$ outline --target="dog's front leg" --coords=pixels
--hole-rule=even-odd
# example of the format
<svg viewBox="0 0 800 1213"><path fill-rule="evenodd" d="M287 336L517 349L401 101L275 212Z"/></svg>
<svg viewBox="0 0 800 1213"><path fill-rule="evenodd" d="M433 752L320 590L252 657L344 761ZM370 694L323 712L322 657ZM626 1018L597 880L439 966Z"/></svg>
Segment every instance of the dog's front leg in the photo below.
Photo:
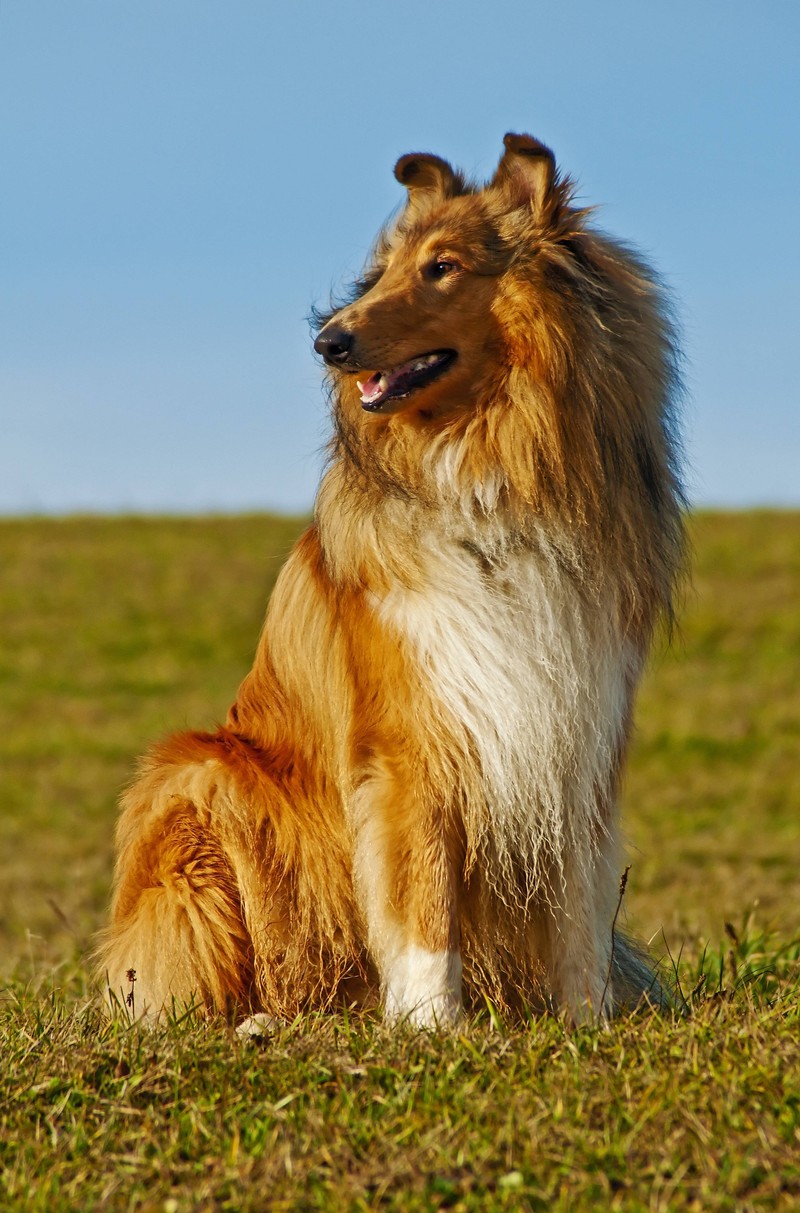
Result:
<svg viewBox="0 0 800 1213"><path fill-rule="evenodd" d="M456 1022L462 1007L461 972L455 879L457 846L448 833L444 815L429 809L414 782L392 776L384 769L371 772L355 793L352 813L356 894L366 923L368 945L380 973L384 1011L391 1019L406 1019L417 1026L442 1027Z"/></svg>
<svg viewBox="0 0 800 1213"><path fill-rule="evenodd" d="M609 842L606 855L604 849L580 863L573 853L566 856L557 886L553 891L549 936L549 954L545 960L556 1005L561 1015L574 1025L606 1021L612 1013L613 991L611 980L611 925L614 876L612 856L616 857L617 847Z"/></svg>

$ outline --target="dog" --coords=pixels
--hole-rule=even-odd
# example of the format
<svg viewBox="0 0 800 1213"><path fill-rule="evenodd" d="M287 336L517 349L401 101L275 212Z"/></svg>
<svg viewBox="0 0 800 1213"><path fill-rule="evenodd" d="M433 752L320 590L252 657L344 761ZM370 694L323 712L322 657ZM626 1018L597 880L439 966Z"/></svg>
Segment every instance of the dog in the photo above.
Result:
<svg viewBox="0 0 800 1213"><path fill-rule="evenodd" d="M381 235L348 303L319 318L315 347L327 366L334 432L313 519L279 575L252 667L222 728L175 735L151 751L121 806L111 919L100 945L100 967L111 997L145 1019L193 1003L212 1014L288 1019L312 1009L382 1007L385 1018L444 1028L487 1001L506 1015L551 1010L573 1025L602 1020L645 997L660 1003L666 995L638 948L616 929L622 859L617 805L637 686L656 625L672 617L685 549L675 420L680 393L678 347L663 289L640 256L595 229L544 143L510 133L492 181L476 186L434 154L406 154L394 168L408 199Z"/></svg>

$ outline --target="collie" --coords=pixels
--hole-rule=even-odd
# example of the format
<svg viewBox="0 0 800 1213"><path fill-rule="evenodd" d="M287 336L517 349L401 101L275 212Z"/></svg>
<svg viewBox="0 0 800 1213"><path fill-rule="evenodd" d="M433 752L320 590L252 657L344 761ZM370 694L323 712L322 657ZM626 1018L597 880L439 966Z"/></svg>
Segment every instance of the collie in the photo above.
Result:
<svg viewBox="0 0 800 1213"><path fill-rule="evenodd" d="M394 172L409 193L403 211L381 235L350 302L324 318L314 346L328 364L334 433L313 521L290 555L273 592L254 663L222 728L176 735L152 750L124 801L118 827L115 890L99 961L111 995L144 1017L195 1001L210 1012L281 1017L336 1005L373 1006L421 1025L445 1025L487 999L508 1014L539 1006L578 1024L663 992L636 948L614 929L621 867L617 803L637 685L657 620L669 617L684 551L674 426L677 352L665 302L651 269L627 248L595 231L548 148L527 135L507 135L498 170L479 188L433 154L405 155Z"/></svg>

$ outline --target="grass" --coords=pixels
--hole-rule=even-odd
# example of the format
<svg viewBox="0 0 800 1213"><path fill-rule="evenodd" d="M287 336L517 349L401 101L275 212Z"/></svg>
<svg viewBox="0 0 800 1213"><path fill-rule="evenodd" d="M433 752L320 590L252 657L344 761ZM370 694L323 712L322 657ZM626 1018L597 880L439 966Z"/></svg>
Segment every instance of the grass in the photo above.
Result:
<svg viewBox="0 0 800 1213"><path fill-rule="evenodd" d="M696 573L675 645L656 654L642 693L625 802L632 866L625 901L629 927L650 937L675 968L693 1010L688 1018L639 1016L570 1034L550 1019L523 1028L498 1023L491 1011L454 1037L385 1031L379 1021L328 1017L285 1026L262 1047L240 1045L229 1029L187 1019L151 1034L102 1019L88 981L84 955L108 897L115 798L145 742L175 726L209 726L222 715L249 663L270 586L300 522L259 517L191 520L85 519L0 522L0 970L6 983L0 996L0 1206L6 1209L251 1209L790 1210L800 1204L800 514L700 515L692 521Z"/></svg>
<svg viewBox="0 0 800 1213"><path fill-rule="evenodd" d="M663 926L674 941L688 934L717 940L726 922L754 908L760 921L796 933L800 919L800 514L757 512L746 514L706 514L693 519L693 581L673 648L657 653L639 699L636 738L625 796L626 818L632 843L633 918L649 937Z"/></svg>

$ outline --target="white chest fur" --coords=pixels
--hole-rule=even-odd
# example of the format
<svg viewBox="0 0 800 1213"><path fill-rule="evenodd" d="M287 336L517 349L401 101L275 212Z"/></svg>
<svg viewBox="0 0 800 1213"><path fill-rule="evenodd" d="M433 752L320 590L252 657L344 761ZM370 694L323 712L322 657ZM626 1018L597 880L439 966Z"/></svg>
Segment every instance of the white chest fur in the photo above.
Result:
<svg viewBox="0 0 800 1213"><path fill-rule="evenodd" d="M474 544L454 539L439 544L429 541L420 552L424 588L413 590L398 584L374 604L383 622L395 629L414 656L447 718L468 736L470 751L477 755L483 803L471 809L467 823L473 846L484 849L488 842L501 878L522 863L535 882L538 873L560 867L567 847L579 864L590 863L599 802L608 794L640 659L620 634L611 594L588 594L546 541L503 546L483 555Z"/></svg>

